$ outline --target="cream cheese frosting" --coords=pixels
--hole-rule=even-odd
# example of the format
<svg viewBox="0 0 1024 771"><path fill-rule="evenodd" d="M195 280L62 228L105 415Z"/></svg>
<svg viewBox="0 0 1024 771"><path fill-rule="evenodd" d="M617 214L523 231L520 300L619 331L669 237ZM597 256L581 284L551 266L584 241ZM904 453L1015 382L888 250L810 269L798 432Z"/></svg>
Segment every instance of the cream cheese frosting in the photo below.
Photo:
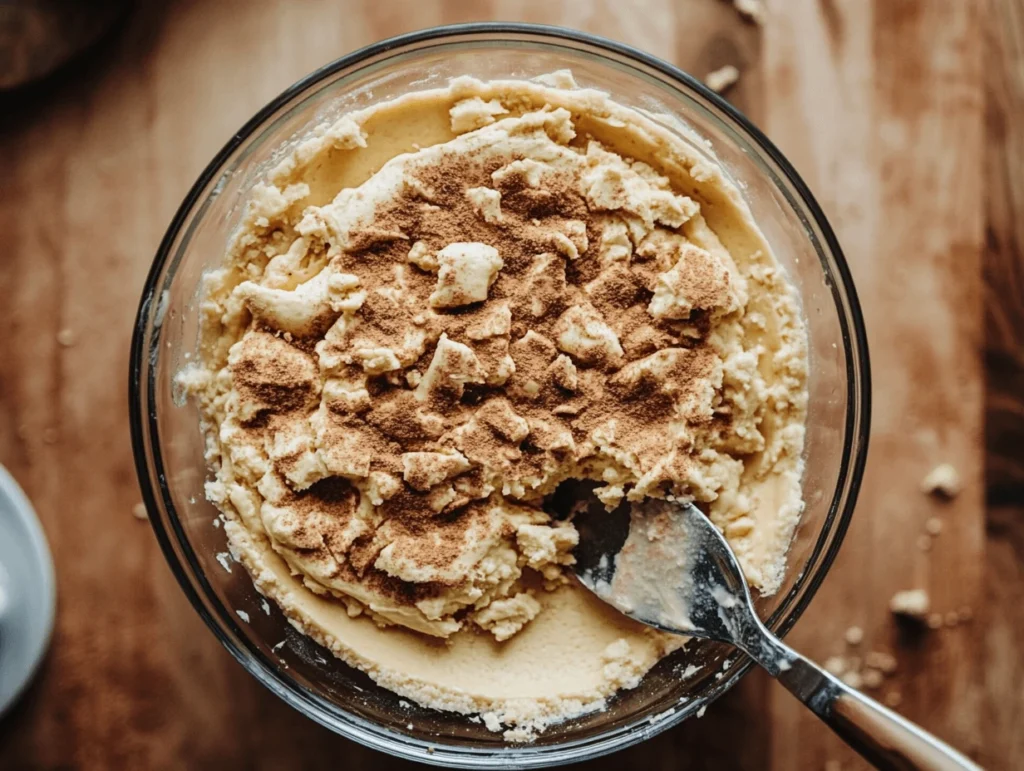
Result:
<svg viewBox="0 0 1024 771"><path fill-rule="evenodd" d="M577 530L544 510L545 499L566 479L594 479L605 505L667 497L697 502L729 538L751 583L765 595L776 591L784 576L786 550L802 510L800 480L806 398L806 337L796 298L736 189L702 149L599 92L576 88L564 74L549 82L457 80L346 116L302 142L255 189L222 265L203 279L200 362L178 376L199 405L212 475L206 493L222 512L233 552L299 627L387 687L432 707L486 713L493 724L519 725L518 739L549 722L596 707L619 687L630 687L677 642L634 624L585 595L569 575ZM501 667L517 669L533 686L497 674ZM566 624L588 644L564 640Z"/></svg>

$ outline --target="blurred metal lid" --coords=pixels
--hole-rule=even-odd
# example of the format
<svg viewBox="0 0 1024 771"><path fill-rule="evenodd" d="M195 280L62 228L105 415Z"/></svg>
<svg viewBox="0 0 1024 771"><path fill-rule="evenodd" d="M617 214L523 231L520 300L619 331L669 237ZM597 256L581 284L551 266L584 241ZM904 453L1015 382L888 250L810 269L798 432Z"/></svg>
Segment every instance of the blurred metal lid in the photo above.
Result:
<svg viewBox="0 0 1024 771"><path fill-rule="evenodd" d="M47 541L31 504L12 476L0 465L0 716L4 713L25 689L41 662L49 643L54 623L56 601L54 568Z"/></svg>

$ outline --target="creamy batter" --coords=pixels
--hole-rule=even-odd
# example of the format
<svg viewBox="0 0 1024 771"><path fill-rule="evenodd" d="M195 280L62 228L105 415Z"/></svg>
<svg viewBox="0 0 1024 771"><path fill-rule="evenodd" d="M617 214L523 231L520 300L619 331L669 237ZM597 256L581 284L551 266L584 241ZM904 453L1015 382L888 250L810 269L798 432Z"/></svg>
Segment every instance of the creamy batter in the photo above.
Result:
<svg viewBox="0 0 1024 771"><path fill-rule="evenodd" d="M232 551L299 628L387 687L428 707L483 714L487 726L524 739L548 723L597 708L618 689L632 687L677 641L629 621L578 587L569 570L578 536L571 521L552 519L543 501L566 478L597 479L604 504L668 497L697 502L730 539L753 586L770 595L783 580L786 551L802 509L799 487L805 416L806 337L794 295L739 194L706 153L656 122L558 74L534 82L455 80L446 88L420 92L346 116L303 142L255 188L222 267L205 275L200 363L179 376L200 407L213 477L206 493L222 512Z"/></svg>

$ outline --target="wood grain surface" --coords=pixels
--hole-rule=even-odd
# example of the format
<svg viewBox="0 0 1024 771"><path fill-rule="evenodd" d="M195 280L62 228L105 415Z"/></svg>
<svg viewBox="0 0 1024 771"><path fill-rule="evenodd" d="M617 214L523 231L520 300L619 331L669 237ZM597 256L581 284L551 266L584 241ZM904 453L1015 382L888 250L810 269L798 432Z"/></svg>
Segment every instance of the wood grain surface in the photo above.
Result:
<svg viewBox="0 0 1024 771"><path fill-rule="evenodd" d="M989 755L1020 766L1024 759L1024 654L1024 487L1024 1L990 0L985 42L986 122L986 248L984 252L986 343L986 449L988 501L983 627L981 654L984 664L981 674L985 697L981 714L983 733Z"/></svg>
<svg viewBox="0 0 1024 771"><path fill-rule="evenodd" d="M861 649L892 651L900 667L876 695L900 699L899 710L994 769L1017 769L1024 760L1024 614L1024 497L1024 402L1024 187L1024 14L1020 0L775 0L764 28L747 23L723 0L556 1L339 0L199 2L141 3L107 46L31 89L0 98L0 460L28 491L48 532L58 569L59 617L53 648L34 688L0 724L0 769L411 768L334 736L276 700L235 664L191 610L160 554L150 529L130 513L139 500L128 435L126 382L129 338L138 295L159 239L188 186L224 141L264 103L305 73L364 44L414 28L473 19L513 19L573 26L634 44L702 76L724 64L736 64L743 76L728 96L771 136L805 177L829 216L849 258L867 317L874 373L874 422L869 465L857 513L840 557L811 608L788 639L818 661L847 650L843 633L854 624L865 630ZM594 769L853 769L865 766L767 678L755 672L699 719L622 753L586 765ZM926 587L938 612L971 608L975 621L912 636L899 633L886 607L893 591ZM948 503L920 494L918 482L936 462L953 462L965 481L964 493ZM929 552L917 547L927 519L944 523ZM994 498L985 517L985 457ZM58 344L59 331L71 330L73 345Z"/></svg>

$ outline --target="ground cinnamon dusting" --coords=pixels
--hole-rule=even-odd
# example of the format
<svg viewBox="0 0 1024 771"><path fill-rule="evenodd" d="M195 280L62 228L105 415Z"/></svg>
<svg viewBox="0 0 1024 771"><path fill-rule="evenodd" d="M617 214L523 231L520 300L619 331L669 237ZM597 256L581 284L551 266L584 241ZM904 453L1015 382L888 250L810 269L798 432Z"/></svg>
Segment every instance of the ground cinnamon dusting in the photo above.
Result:
<svg viewBox="0 0 1024 771"><path fill-rule="evenodd" d="M391 348L420 380L428 373L441 337L467 347L474 361L458 380L441 383L423 394L389 372L369 377L365 397L341 398L320 413L317 441L332 467L367 477L373 471L403 480L401 488L380 502L380 515L416 534L428 526L438 537L421 539L402 553L410 559L434 566L460 558L459 543L473 519L473 502L485 499L495 491L480 474L470 483L458 477L474 467L496 469L513 482L547 474L582 455L595 428L614 420L616 442L633 449L647 472L671 444L670 431L687 388L709 376L712 356L689 320L653 319L648 308L666 271L678 263L670 290L690 298L698 309L723 303L729 276L699 248L678 248L656 233L637 248L637 265L603 264L594 255L600 235L580 191L580 174L548 169L538 181L524 171L496 174L508 159L485 159L476 154L447 154L431 165L413 167L411 181L391 200L377 208L372 225L351 233L347 249L332 258L332 269L357 275L365 296L354 323L328 333L316 349L340 360L339 378L358 381L360 369L351 358L352 348ZM317 364L298 345L263 332L247 336L232 372L239 392L256 403L257 411L309 422L316 407ZM482 243L496 249L503 265L485 300L453 309L426 310L437 279L434 255L452 243ZM553 341L574 333L574 323L606 325L626 347L595 346L570 358ZM339 511L321 481L301 496L303 510ZM337 543L339 564L352 543L341 543L338 532L320 532L328 549ZM403 361L402 342L419 336L426 342ZM485 217L475 201L498 199L501 209ZM277 460L285 474L303 460L301 452ZM662 481L669 481L686 461L678 459L661 470ZM683 415L686 420L705 423L711 416ZM626 195L620 183L610 194Z"/></svg>
<svg viewBox="0 0 1024 771"><path fill-rule="evenodd" d="M753 586L769 594L781 584L786 546L799 515L807 345L794 295L771 256L745 211L703 205L735 192L693 149L653 122L556 72L549 83L485 84L459 79L448 88L400 98L398 117L445 105L455 137L424 142L386 162L364 181L351 179L341 156L392 141L371 126L419 124L364 121L377 107L352 113L303 144L253 191L222 268L203 276L200 356L179 381L200 409L212 476L205 489L236 557L301 629L406 698L440 709L480 709L488 728L515 725L505 738L525 741L548 722L593 708L621 687L632 687L670 645L586 606L570 584L578 520L551 505L573 480L584 482L604 506L663 497L697 501L730 540ZM502 667L536 669L537 700L508 700ZM311 206L311 187L319 199L337 172L334 200ZM570 617L581 638L563 643L561 631ZM398 625L421 636L372 629Z"/></svg>
<svg viewBox="0 0 1024 771"><path fill-rule="evenodd" d="M683 227L700 209L649 166L611 153L598 143L576 135L568 111L543 110L520 117L503 142L462 139L403 157L401 173L383 188L342 190L332 204L307 209L294 229L303 236L270 259L263 279L242 281L216 322L223 330L236 307L246 314L238 342L229 349L220 438L231 478L243 483L215 494L240 512L312 591L342 598L351 614L366 611L381 624L399 623L443 638L473 621L503 640L538 611L526 590L533 570L553 589L570 563L576 530L550 519L542 504L565 479L589 478L604 485L595 492L604 504L670 495L712 502L730 477L740 484L728 430L740 409L724 387L723 352L710 333L745 302L730 259L691 242ZM746 453L760 446L756 417L737 446ZM493 120L494 106L480 103L478 120Z"/></svg>

